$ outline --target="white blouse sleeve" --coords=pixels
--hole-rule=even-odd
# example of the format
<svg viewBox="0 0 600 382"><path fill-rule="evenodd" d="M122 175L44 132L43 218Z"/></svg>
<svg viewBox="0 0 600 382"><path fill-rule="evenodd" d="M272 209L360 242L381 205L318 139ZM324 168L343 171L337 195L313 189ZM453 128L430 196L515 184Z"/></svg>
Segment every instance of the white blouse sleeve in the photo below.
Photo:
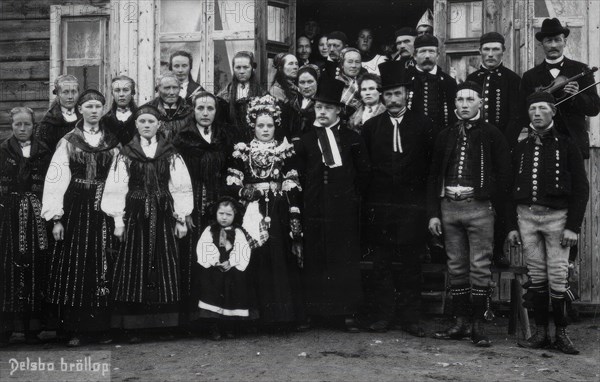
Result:
<svg viewBox="0 0 600 382"><path fill-rule="evenodd" d="M196 253L197 251L197 263L206 268L213 266L219 263L220 254L218 248L213 242L210 226L205 229L200 238L197 244Z"/></svg>
<svg viewBox="0 0 600 382"><path fill-rule="evenodd" d="M240 271L244 271L248 265L250 260L251 253L251 249L249 244L244 233L240 229L236 229L235 239L232 251L230 252L229 261L230 265L236 268Z"/></svg>
<svg viewBox="0 0 600 382"><path fill-rule="evenodd" d="M128 192L128 187L129 177L127 167L124 156L119 154L114 157L105 185L101 203L101 208L108 216L113 217L115 223L115 227L124 227L124 223L123 219L125 212L126 200L126 196Z"/></svg>
<svg viewBox="0 0 600 382"><path fill-rule="evenodd" d="M64 196L71 180L71 174L69 162L69 147L70 143L65 139L61 139L52 158L51 162L46 175L42 200L42 210L41 215L47 222L55 218L59 219L63 216L64 212L63 208Z"/></svg>
<svg viewBox="0 0 600 382"><path fill-rule="evenodd" d="M174 215L175 219L181 223L185 222L185 218L192 213L194 205L193 204L193 189L189 173L184 161L180 155L173 155L170 171L169 190L172 196L173 200Z"/></svg>

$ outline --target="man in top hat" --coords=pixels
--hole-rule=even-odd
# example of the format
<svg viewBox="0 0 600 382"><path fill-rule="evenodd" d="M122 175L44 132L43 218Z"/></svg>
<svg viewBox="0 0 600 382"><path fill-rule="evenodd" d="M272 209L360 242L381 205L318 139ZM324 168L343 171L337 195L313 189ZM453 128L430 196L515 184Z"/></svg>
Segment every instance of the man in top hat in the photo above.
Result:
<svg viewBox="0 0 600 382"><path fill-rule="evenodd" d="M499 215L505 213L510 171L510 152L505 137L495 126L482 120L480 110L482 103L482 88L474 82L466 81L458 86L455 104L459 121L451 125L437 136L429 174L427 193L427 210L429 218L429 231L436 236L443 236L448 257L447 264L451 285L453 313L456 321L448 329L435 333L435 339L460 339L469 335L476 346L487 347L491 344L483 329L484 318L492 319L493 315L489 308L492 283L490 267L494 241L494 207ZM468 324L472 307L472 324Z"/></svg>
<svg viewBox="0 0 600 382"><path fill-rule="evenodd" d="M329 55L325 64L322 68L322 72L328 76L333 80L337 74L337 70L339 66L340 54L343 49L348 46L348 39L345 33L339 31L335 31L327 34L327 43L329 50Z"/></svg>
<svg viewBox="0 0 600 382"><path fill-rule="evenodd" d="M483 106L481 110L481 117L484 121L492 124L504 133L515 130L514 126L518 126L517 118L520 112L519 101L519 87L521 79L517 74L504 66L502 60L505 49L505 38L497 32L489 32L481 36L480 40L481 68L467 76L467 81L472 81L480 85L483 90ZM504 243L506 234L503 228L506 223L496 218L495 228L494 259L495 264L502 267L510 266L510 262L504 250Z"/></svg>
<svg viewBox="0 0 600 382"><path fill-rule="evenodd" d="M417 36L421 36L427 34L433 36L433 12L429 9L427 9L419 20L416 27Z"/></svg>
<svg viewBox="0 0 600 382"><path fill-rule="evenodd" d="M359 266L360 256L360 245L358 229L359 203L359 194L367 185L370 169L367 152L363 141L359 134L347 128L340 120L340 114L343 106L340 102L344 82L323 77L319 82L317 92L314 98L316 119L313 127L295 145L304 189L304 278L306 307L309 315L336 316L345 318L346 330L353 332L359 331L354 316L362 299L361 275Z"/></svg>
<svg viewBox="0 0 600 382"><path fill-rule="evenodd" d="M570 31L568 28L562 26L558 18L544 20L540 31L536 33L535 37L541 44L544 50L545 58L543 62L523 74L520 91L521 95L522 115L523 122L529 120L525 104L526 97L535 91L539 86L548 86L558 75L570 78L588 68L586 64L564 57L564 51ZM586 116L596 116L600 111L600 100L595 85L587 90L580 93L557 107L557 115L555 119L556 129L560 133L570 136L580 150L584 159L589 158L589 138L587 130ZM590 74L570 82L564 88L563 94L557 91L553 94L558 102L564 96L572 95L594 83L594 76ZM523 132L522 138L527 135L521 124L512 135L512 145L516 144L515 139Z"/></svg>
<svg viewBox="0 0 600 382"><path fill-rule="evenodd" d="M430 163L433 143L433 127L431 121L423 115L406 107L411 82L402 63L395 60L378 65L383 80L380 89L382 102L386 108L386 112L370 119L363 126L362 134L366 144L372 169L369 187L365 197L368 241L373 251L374 281L373 295L370 301L374 304L376 320L368 328L374 331L386 331L395 318L396 308L399 318L398 327L419 338L426 335L420 325L421 276L420 256L426 252L426 218L425 199L428 168ZM392 262L402 262L401 270L397 274L392 274Z"/></svg>
<svg viewBox="0 0 600 382"><path fill-rule="evenodd" d="M512 203L509 212L510 230L508 238L512 245L521 245L531 279L531 284L523 298L533 309L537 330L533 336L518 343L520 347L543 348L551 345L548 330L548 300L550 296L556 330L554 348L568 354L579 354L566 333L567 321L566 302L574 299L575 295L570 291L568 283L569 247L576 244L589 196L589 183L587 179L583 159L578 148L571 139L559 133L553 120L556 110L554 97L546 92L535 92L526 99L530 122L528 137L517 144L512 154L513 168Z"/></svg>
<svg viewBox="0 0 600 382"><path fill-rule="evenodd" d="M436 37L426 34L416 38L414 44L415 51L414 55L416 63L414 67L409 67L407 70L413 84L412 90L409 94L407 106L410 109L423 114L430 118L433 123L435 135L444 128L452 124L456 121L456 117L453 111L454 105L454 99L456 92L456 82L451 76L444 72L437 64L439 54L438 47L439 43Z"/></svg>
<svg viewBox="0 0 600 382"><path fill-rule="evenodd" d="M406 69L410 66L415 66L414 53L414 42L417 35L416 31L410 27L403 27L395 32L395 43L397 51L391 59L395 61L400 61Z"/></svg>

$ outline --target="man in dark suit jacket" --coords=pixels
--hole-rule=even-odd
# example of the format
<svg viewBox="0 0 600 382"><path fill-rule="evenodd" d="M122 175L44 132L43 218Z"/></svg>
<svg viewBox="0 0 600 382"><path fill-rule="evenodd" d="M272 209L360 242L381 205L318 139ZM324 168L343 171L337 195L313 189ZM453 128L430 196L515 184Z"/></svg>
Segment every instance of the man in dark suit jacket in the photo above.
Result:
<svg viewBox="0 0 600 382"><path fill-rule="evenodd" d="M483 91L483 98L482 117L483 121L493 124L503 133L516 130L514 126L519 126L518 118L520 110L519 101L519 89L521 78L514 72L503 65L502 60L505 49L505 38L497 32L489 32L480 37L481 68L467 76L467 81L472 81L480 85ZM496 266L506 267L510 266L510 260L506 254L504 245L506 234L504 230L505 222L496 218L494 232L495 237L493 262Z"/></svg>
<svg viewBox="0 0 600 382"><path fill-rule="evenodd" d="M342 107L340 100L344 86L343 82L325 77L319 81L317 93L314 98L316 119L313 127L295 144L304 194L304 267L303 272L306 307L308 315L340 316L345 318L346 329L351 332L359 331L353 316L357 311L362 299L361 273L359 264L360 258L359 221L359 196L367 184L370 169L364 142L359 134L347 128L339 117Z"/></svg>
<svg viewBox="0 0 600 382"><path fill-rule="evenodd" d="M454 113L454 100L457 85L455 79L443 71L437 64L439 53L438 47L439 43L436 37L429 35L423 35L416 38L414 44L414 51L415 65L406 69L413 82L413 88L408 97L407 107L412 110L425 115L432 120L434 127L434 134L438 133L447 126L454 123L457 119Z"/></svg>
<svg viewBox="0 0 600 382"><path fill-rule="evenodd" d="M406 100L411 83L405 72L405 66L400 61L391 61L378 65L383 82L379 90L387 111L368 120L363 126L362 134L366 144L372 168L370 183L366 196L367 237L373 251L374 275L374 292L370 302L374 305L376 321L368 327L373 331L386 331L397 314L400 328L415 336L422 337L426 334L420 325L421 276L420 255L426 252L426 221L425 198L428 168L430 162L433 143L433 127L431 121L422 114L407 109ZM392 261L402 262L402 269L396 274L392 274Z"/></svg>
<svg viewBox="0 0 600 382"><path fill-rule="evenodd" d="M526 108L526 97L533 93L537 87L549 85L558 75L570 78L588 69L586 64L565 57L563 53L570 32L568 28L562 26L559 20L555 18L543 20L541 31L536 33L536 39L541 42L545 55L546 60L523 74L520 92L522 109L521 114L524 121L528 121L528 116ZM595 85L558 106L555 120L557 132L570 136L580 150L584 159L589 158L589 138L586 121L586 116L596 116L600 111L600 100ZM572 95L594 83L594 76L590 74L568 83L564 88L564 96ZM518 126L518 132L510 134L516 137L521 133L522 126ZM560 101L562 96L556 91L553 95ZM517 143L514 138L509 144L513 145Z"/></svg>

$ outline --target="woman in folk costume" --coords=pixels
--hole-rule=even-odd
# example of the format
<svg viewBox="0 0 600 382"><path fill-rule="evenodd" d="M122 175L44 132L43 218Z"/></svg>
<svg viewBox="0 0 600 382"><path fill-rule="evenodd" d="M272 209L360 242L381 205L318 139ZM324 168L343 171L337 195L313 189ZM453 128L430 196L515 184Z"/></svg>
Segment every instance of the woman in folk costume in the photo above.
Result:
<svg viewBox="0 0 600 382"><path fill-rule="evenodd" d="M339 67L335 78L345 83L340 102L345 106L344 115L348 117L361 106L360 90L357 81L360 74L367 73L367 70L362 67L362 58L359 50L354 48L349 47L341 50L340 54Z"/></svg>
<svg viewBox="0 0 600 382"><path fill-rule="evenodd" d="M320 70L316 65L309 64L302 67L298 70L298 80L299 96L290 104L283 108L283 120L288 122L281 125L279 135L276 131L276 138L282 140L285 136L289 142L295 142L307 131L312 127L315 118L314 109L314 102L312 99L316 93Z"/></svg>
<svg viewBox="0 0 600 382"><path fill-rule="evenodd" d="M381 85L381 79L379 75L371 73L365 73L359 77L357 83L359 88L361 99L361 104L355 112L350 117L348 121L348 127L360 134L363 126L365 122L374 117L385 112L387 110L381 101L381 95L378 89Z"/></svg>
<svg viewBox="0 0 600 382"><path fill-rule="evenodd" d="M198 92L205 91L203 87L200 84L193 80L192 74L193 64L193 57L190 52L183 50L176 51L171 54L169 60L169 70L173 72L177 77L181 86L179 96L192 106L192 97Z"/></svg>
<svg viewBox="0 0 600 382"><path fill-rule="evenodd" d="M128 144L135 135L136 131L135 122L135 114L137 106L133 98L136 93L135 88L135 82L132 78L122 75L112 79L111 84L111 91L113 99L113 103L109 111L103 117L101 123L103 123L106 129L116 136L122 145Z"/></svg>
<svg viewBox="0 0 600 382"><path fill-rule="evenodd" d="M227 338L234 338L232 320L249 320L257 318L257 313L253 306L253 300L250 295L247 267L251 256L251 249L244 232L241 227L243 212L243 207L233 198L225 196L220 198L211 208L212 224L205 228L196 246L197 262L200 266L200 275L195 286L195 294L199 296L197 302L199 309L198 317L213 320L210 326L210 339L220 341L223 328Z"/></svg>
<svg viewBox="0 0 600 382"><path fill-rule="evenodd" d="M277 70L270 88L268 92L282 104L292 103L299 95L298 87L296 85L298 77L298 59L292 53L278 53L273 60L273 67Z"/></svg>
<svg viewBox="0 0 600 382"><path fill-rule="evenodd" d="M50 108L44 116L38 126L35 127L35 137L54 152L58 143L62 137L73 129L78 121L82 118L77 108L77 102L79 95L79 84L78 80L74 75L66 74L55 78L53 93L56 97Z"/></svg>
<svg viewBox="0 0 600 382"><path fill-rule="evenodd" d="M41 217L41 197L44 177L50 162L51 152L47 146L32 137L34 122L34 113L29 107L16 107L10 111L13 135L0 145L0 336L0 347L7 345L12 331L23 329L27 343L38 343L37 333L41 330L42 306L46 283L47 249L48 243L45 223Z"/></svg>
<svg viewBox="0 0 600 382"><path fill-rule="evenodd" d="M227 162L233 143L230 128L220 121L218 115L221 111L217 99L213 94L202 91L193 96L194 120L176 134L173 144L177 149L189 169L193 187L194 201L193 213L187 218L188 235L179 243L181 268L182 311L180 312L183 323L187 322L187 312L196 310L197 302L191 301L190 297L191 287L198 272L195 251L199 236L213 217L208 215L208 208L223 194L224 177L227 166Z"/></svg>
<svg viewBox="0 0 600 382"><path fill-rule="evenodd" d="M110 169L101 206L102 210L114 219L115 225L114 235L122 242L114 266L112 292L115 303L113 323L129 331L129 342L140 342L136 329L178 326L179 321L180 285L180 265L176 238L183 238L187 234L186 217L191 214L193 207L192 184L186 165L174 146L166 140L162 134L158 134L160 113L154 106L144 105L136 113L136 125L138 133L130 143L121 149Z"/></svg>
<svg viewBox="0 0 600 382"><path fill-rule="evenodd" d="M80 346L83 334L99 333L101 342L111 342L106 333L110 325L109 302L111 298L109 271L112 264L110 250L113 246L112 223L100 208L103 190L110 165L117 150L118 140L99 124L105 102L104 96L96 90L86 90L78 99L78 109L83 117L72 131L65 135L58 144L45 180L42 204L42 217L54 223L52 232L54 239L49 275L48 299L59 307L63 330L71 336L67 346Z"/></svg>
<svg viewBox="0 0 600 382"><path fill-rule="evenodd" d="M302 318L299 295L299 266L301 266L301 255L298 247L301 235L300 214L298 199L300 188L297 171L292 164L294 151L292 145L286 142L281 143L274 139L275 128L280 122L280 110L274 98L268 95L250 100L247 117L247 123L254 128L255 138L249 143L234 144L233 159L226 178L227 186L232 195L236 195L247 204L242 226L248 233L255 248L251 265L252 277L257 294L261 322L269 324L290 323Z"/></svg>
<svg viewBox="0 0 600 382"><path fill-rule="evenodd" d="M231 82L217 94L223 104L227 110L224 120L233 127L235 128L236 139L242 141L248 141L252 139L253 135L247 124L245 117L248 103L251 98L265 95L266 93L259 83L256 73L256 64L253 53L248 51L240 51L235 54L232 60L233 77Z"/></svg>

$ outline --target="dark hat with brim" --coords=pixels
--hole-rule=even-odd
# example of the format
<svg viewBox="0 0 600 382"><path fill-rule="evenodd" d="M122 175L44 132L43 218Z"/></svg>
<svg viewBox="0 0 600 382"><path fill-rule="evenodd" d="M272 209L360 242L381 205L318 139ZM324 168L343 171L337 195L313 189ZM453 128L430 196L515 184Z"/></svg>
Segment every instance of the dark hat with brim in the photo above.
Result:
<svg viewBox="0 0 600 382"><path fill-rule="evenodd" d="M412 86L412 79L408 75L405 67L402 62L398 61L388 61L378 65L381 77L381 86L377 88L379 92L402 86L407 87Z"/></svg>
<svg viewBox="0 0 600 382"><path fill-rule="evenodd" d="M344 82L325 76L319 81L317 91L312 100L339 106L343 106L343 103L341 101L342 94L345 86Z"/></svg>
<svg viewBox="0 0 600 382"><path fill-rule="evenodd" d="M526 99L526 105L528 109L532 104L536 103L541 102L546 102L550 104L554 105L556 101L553 95L547 92L540 91L530 94Z"/></svg>
<svg viewBox="0 0 600 382"><path fill-rule="evenodd" d="M563 33L566 38L569 35L570 31L568 28L562 26L560 22L557 18L548 18L543 21L542 26L540 31L535 34L536 39L541 42L545 37L549 37L556 36Z"/></svg>

